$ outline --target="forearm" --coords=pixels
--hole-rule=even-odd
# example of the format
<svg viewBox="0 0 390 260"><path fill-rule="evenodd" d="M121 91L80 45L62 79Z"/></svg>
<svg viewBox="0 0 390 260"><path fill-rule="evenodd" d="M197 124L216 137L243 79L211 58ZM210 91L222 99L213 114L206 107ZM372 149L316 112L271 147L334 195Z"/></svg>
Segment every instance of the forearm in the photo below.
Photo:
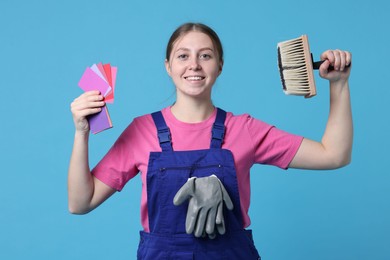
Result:
<svg viewBox="0 0 390 260"><path fill-rule="evenodd" d="M351 161L351 156L353 133L352 117L351 110L349 89L348 82L341 83L331 83L330 88L330 108L329 115L325 131L321 141L320 142L314 141L304 138L300 147L289 166L290 168L311 169L335 169L346 165Z"/></svg>
<svg viewBox="0 0 390 260"><path fill-rule="evenodd" d="M321 142L326 152L329 161L334 164L335 168L347 165L351 159L353 136L353 128L349 86L348 81L337 81L330 83L330 107L329 116L324 134Z"/></svg>
<svg viewBox="0 0 390 260"><path fill-rule="evenodd" d="M90 204L93 196L94 190L93 178L90 172L88 156L88 143L89 133L80 133L76 131L75 135L73 148L69 166L68 175L68 204L70 212L76 214L82 214L88 212L90 209Z"/></svg>

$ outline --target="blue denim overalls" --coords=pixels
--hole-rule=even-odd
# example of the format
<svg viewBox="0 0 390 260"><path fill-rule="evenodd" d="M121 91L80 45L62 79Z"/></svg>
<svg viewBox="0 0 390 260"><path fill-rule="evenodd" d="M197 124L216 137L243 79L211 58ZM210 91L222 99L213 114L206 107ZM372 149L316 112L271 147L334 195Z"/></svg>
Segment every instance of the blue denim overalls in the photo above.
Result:
<svg viewBox="0 0 390 260"><path fill-rule="evenodd" d="M150 233L140 232L140 241L137 255L139 259L199 259L203 260L216 259L235 259L240 260L261 259L253 243L251 231L243 229L241 210L236 174L232 152L221 148L225 129L224 124L226 116L226 112L218 108L216 119L213 126L210 149L186 151L173 151L170 136L170 132L160 111L152 114L158 132L158 136L162 152L151 152L150 155L147 176L147 189L148 211ZM186 183L187 179L194 176L199 177L205 177L215 174L224 185L234 205L234 209L230 211L224 208L224 215L226 231L224 235L217 234L216 239L202 238L196 238L193 234L187 235L185 229L185 224L188 202L178 206L174 206L173 199L177 191Z"/></svg>

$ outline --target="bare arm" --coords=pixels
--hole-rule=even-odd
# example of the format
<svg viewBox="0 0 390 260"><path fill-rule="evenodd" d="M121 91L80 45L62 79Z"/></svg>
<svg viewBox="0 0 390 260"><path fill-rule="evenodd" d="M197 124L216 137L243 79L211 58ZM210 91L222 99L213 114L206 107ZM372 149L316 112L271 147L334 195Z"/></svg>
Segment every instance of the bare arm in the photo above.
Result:
<svg viewBox="0 0 390 260"><path fill-rule="evenodd" d="M317 169L332 169L341 167L349 164L351 158L353 134L353 128L348 78L349 78L351 67L345 67L351 63L351 53L344 51L336 50L334 51L326 51L321 55L321 59L326 60L320 67L320 76L330 81L330 108L329 115L325 131L323 136L321 142L313 141L305 138L302 143L296 155L290 164L290 168ZM331 64L336 70L328 72L328 68Z"/></svg>
<svg viewBox="0 0 390 260"><path fill-rule="evenodd" d="M84 214L94 209L115 192L115 190L101 182L92 175L89 168L88 151L89 125L86 117L91 114L101 111L101 107L104 106L103 98L98 91L91 91L83 94L74 100L71 105L71 109L75 126L75 132L74 143L69 166L68 175L68 203L69 211L74 214Z"/></svg>

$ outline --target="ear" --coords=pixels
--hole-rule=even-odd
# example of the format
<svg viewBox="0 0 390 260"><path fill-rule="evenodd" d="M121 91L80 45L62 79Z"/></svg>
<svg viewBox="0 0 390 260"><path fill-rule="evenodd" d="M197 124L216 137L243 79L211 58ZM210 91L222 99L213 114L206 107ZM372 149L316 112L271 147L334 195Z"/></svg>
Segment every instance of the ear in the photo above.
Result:
<svg viewBox="0 0 390 260"><path fill-rule="evenodd" d="M166 58L165 63L165 67L167 72L170 77L171 77L171 68L168 60Z"/></svg>
<svg viewBox="0 0 390 260"><path fill-rule="evenodd" d="M222 73L223 67L224 62L222 61L220 61L219 68L218 76Z"/></svg>

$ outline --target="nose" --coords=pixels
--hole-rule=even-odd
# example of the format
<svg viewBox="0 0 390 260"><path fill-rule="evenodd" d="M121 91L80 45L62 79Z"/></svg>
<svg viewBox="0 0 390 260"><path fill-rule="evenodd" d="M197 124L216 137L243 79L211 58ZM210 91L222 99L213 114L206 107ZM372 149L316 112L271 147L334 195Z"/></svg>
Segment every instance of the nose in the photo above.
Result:
<svg viewBox="0 0 390 260"><path fill-rule="evenodd" d="M190 62L189 67L190 70L200 70L201 68L199 61L196 57L194 60L193 58Z"/></svg>

